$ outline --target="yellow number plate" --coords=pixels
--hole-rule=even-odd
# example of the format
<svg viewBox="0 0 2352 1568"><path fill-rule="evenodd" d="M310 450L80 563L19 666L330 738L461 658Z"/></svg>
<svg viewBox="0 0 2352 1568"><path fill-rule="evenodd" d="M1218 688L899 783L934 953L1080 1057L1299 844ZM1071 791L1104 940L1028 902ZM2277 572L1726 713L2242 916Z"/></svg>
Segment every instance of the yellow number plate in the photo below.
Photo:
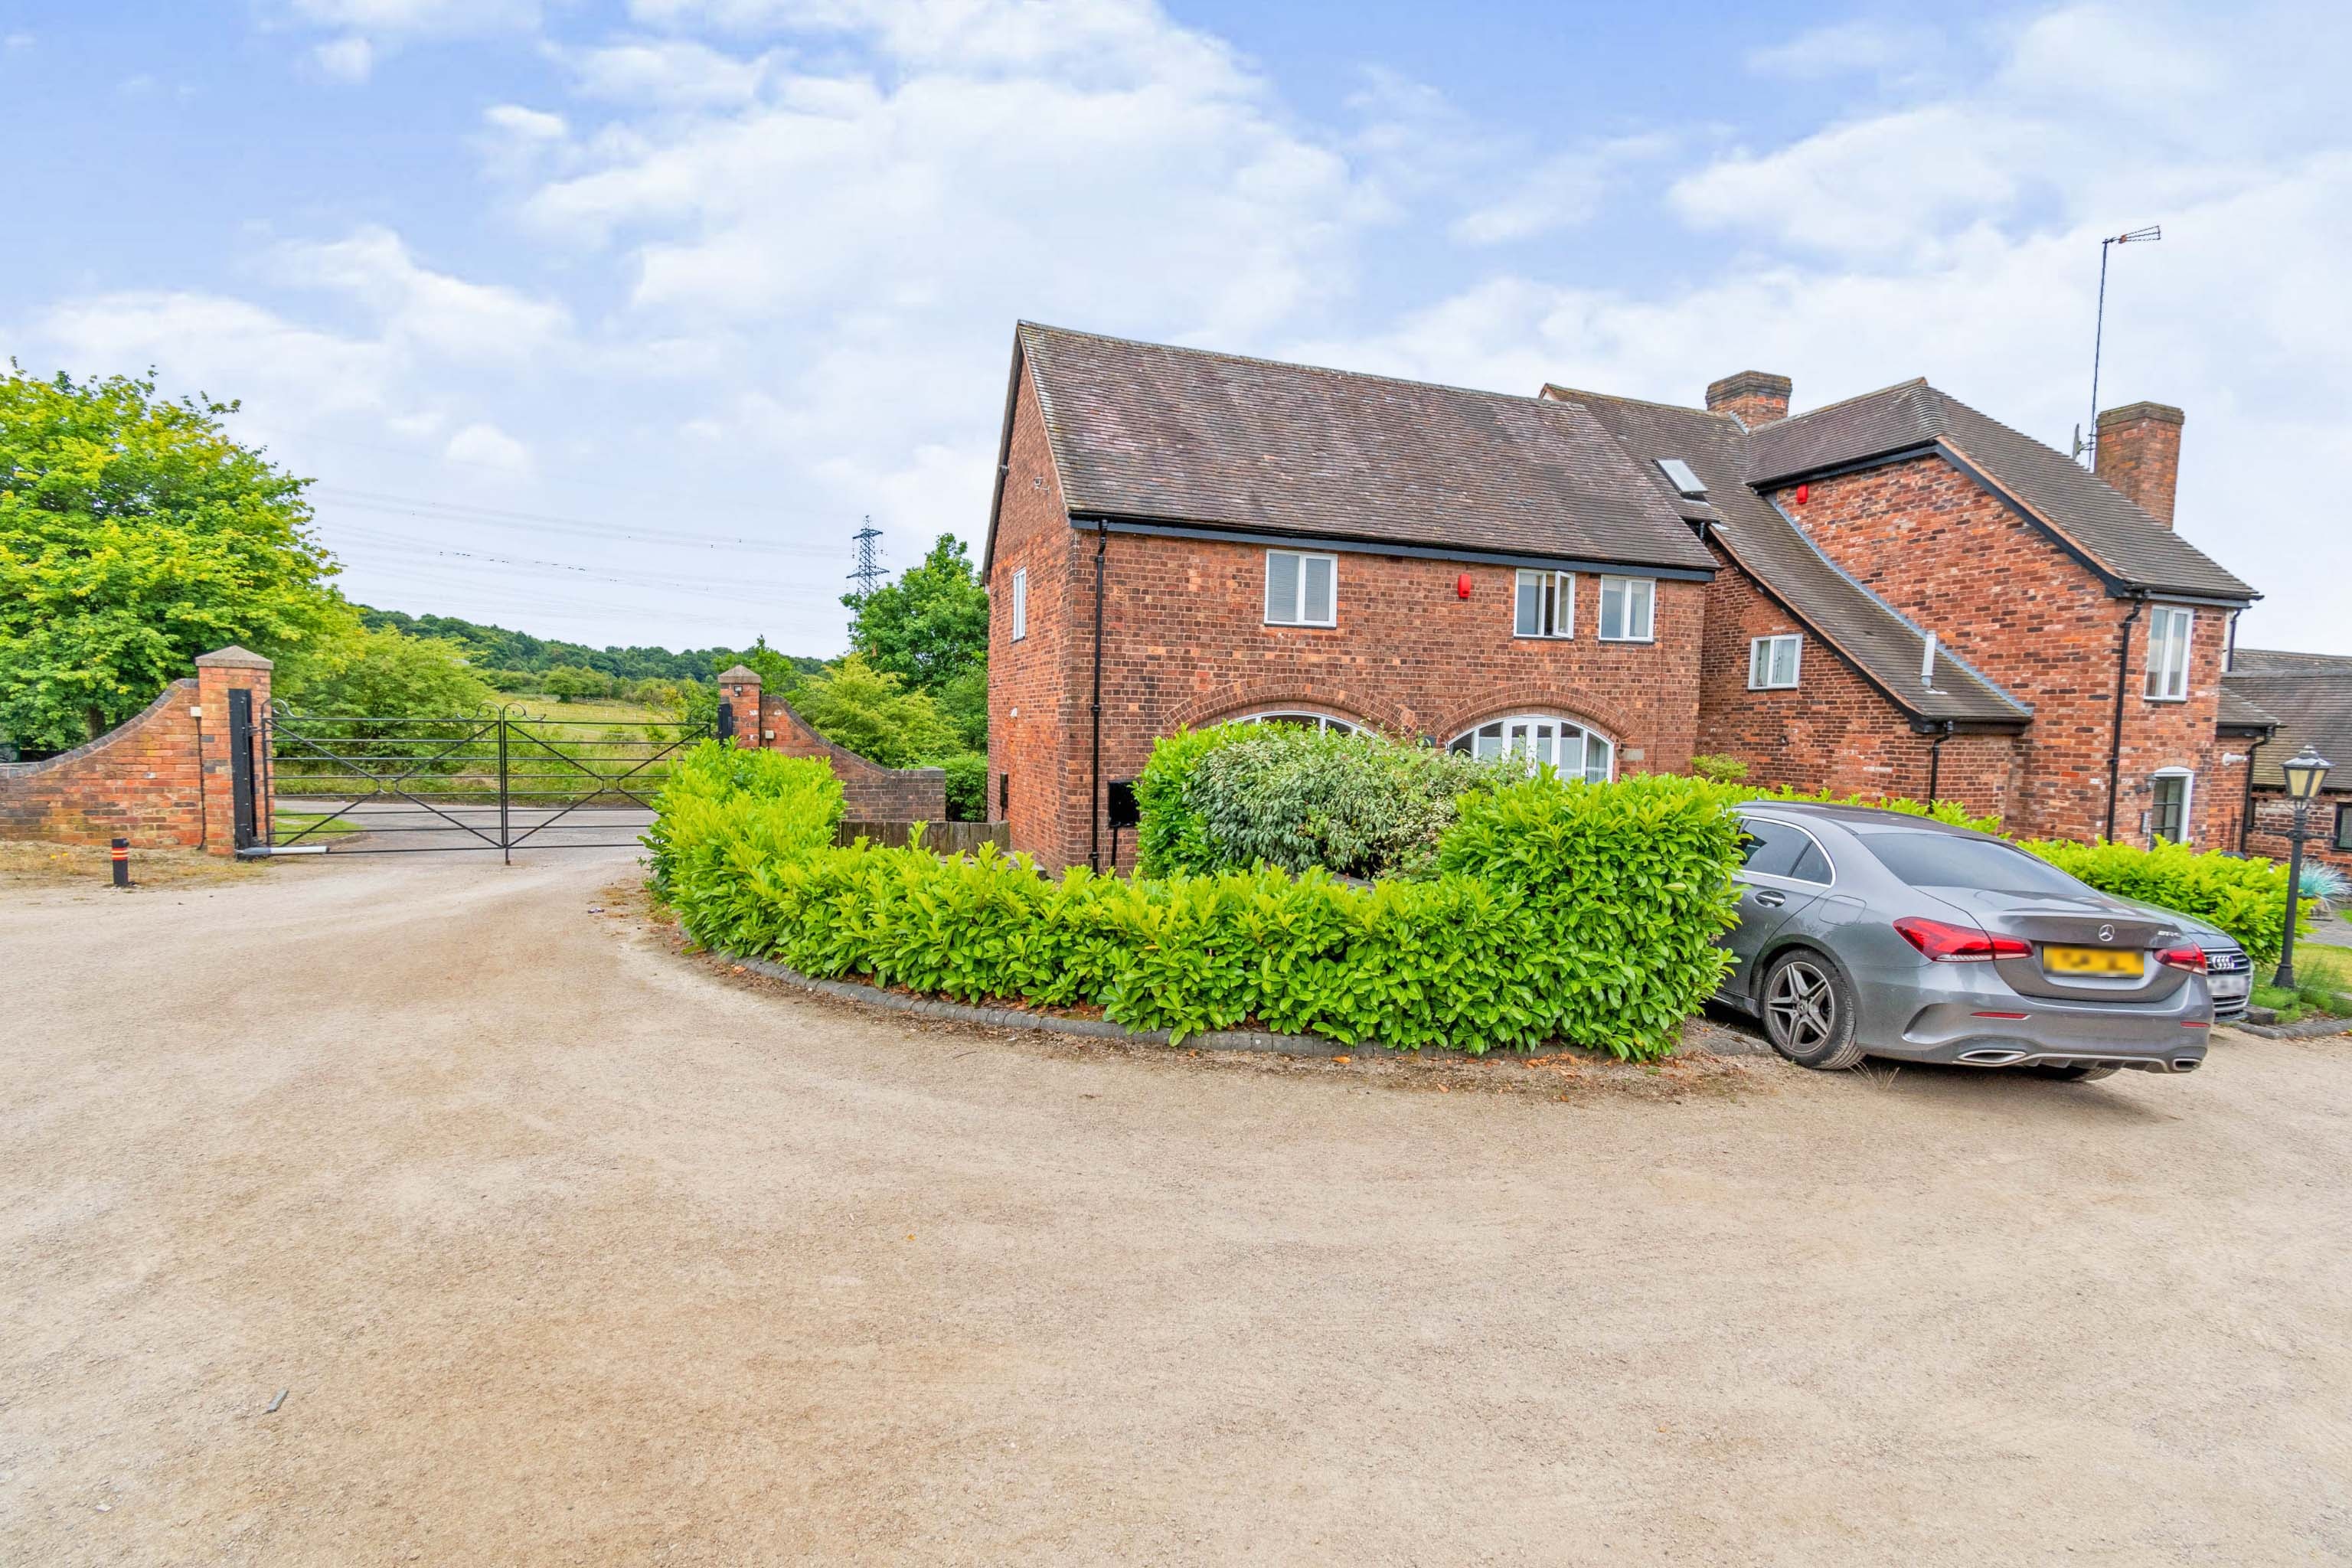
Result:
<svg viewBox="0 0 2352 1568"><path fill-rule="evenodd" d="M2045 970L2053 973L2138 975L2144 973L2143 954L2137 951L2051 945L2042 949Z"/></svg>

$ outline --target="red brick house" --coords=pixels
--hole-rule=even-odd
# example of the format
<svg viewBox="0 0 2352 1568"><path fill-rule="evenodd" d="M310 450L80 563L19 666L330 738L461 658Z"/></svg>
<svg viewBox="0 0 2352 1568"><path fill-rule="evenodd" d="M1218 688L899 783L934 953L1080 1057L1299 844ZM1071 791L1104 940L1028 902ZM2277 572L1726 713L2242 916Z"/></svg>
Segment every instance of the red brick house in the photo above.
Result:
<svg viewBox="0 0 2352 1568"><path fill-rule="evenodd" d="M2223 679L2224 703L2240 720L2270 727L2250 748L2254 754L2236 847L2253 855L2286 860L2294 808L2285 795L2281 763L2306 745L2335 764L2307 812L2305 857L2352 873L2352 658L2242 647L2234 650Z"/></svg>
<svg viewBox="0 0 2352 1568"><path fill-rule="evenodd" d="M1790 417L1787 379L1747 372L1713 385L1702 409L1549 387L1517 397L1024 325L1017 329L983 571L991 590L991 763L996 816L1045 865L1110 860L1109 786L1139 770L1157 737L1184 726L1249 718L1370 728L1477 752L1521 751L1588 776L1685 769L1695 752L1742 757L1755 781L1956 798L2032 833L2232 841L2243 801L2246 745L2268 722L2249 709L2226 726L2220 678L2231 616L2256 595L2169 529L2180 416L2147 404L2102 418L2101 478L1918 381Z"/></svg>

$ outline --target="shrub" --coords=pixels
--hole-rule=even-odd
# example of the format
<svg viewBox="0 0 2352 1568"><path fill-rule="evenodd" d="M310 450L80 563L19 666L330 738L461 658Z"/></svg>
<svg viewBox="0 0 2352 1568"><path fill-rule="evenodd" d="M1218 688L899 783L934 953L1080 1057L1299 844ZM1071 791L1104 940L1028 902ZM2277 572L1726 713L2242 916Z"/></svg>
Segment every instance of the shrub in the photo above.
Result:
<svg viewBox="0 0 2352 1568"><path fill-rule="evenodd" d="M1256 726L1228 724L1198 731L1185 730L1157 741L1150 759L1133 782L1140 822L1138 830L1138 873L1144 878L1213 871L1223 864L1223 857L1211 839L1202 816L1186 802L1186 789L1201 761L1218 749L1250 738Z"/></svg>
<svg viewBox="0 0 2352 1568"><path fill-rule="evenodd" d="M1740 786L1730 798L1738 801L1794 802L1830 804L1883 809L1927 818L1983 832L2000 834L2003 821L1999 815L1971 816L1960 803L1949 800L1922 802L1906 797L1856 793L1840 795L1827 790L1800 791L1789 786L1755 787Z"/></svg>
<svg viewBox="0 0 2352 1568"><path fill-rule="evenodd" d="M1691 758L1690 772L1691 776L1718 783L1741 783L1748 777L1749 766L1744 760L1722 754L1696 753Z"/></svg>
<svg viewBox="0 0 2352 1568"><path fill-rule="evenodd" d="M1676 778L1566 786L1547 776L1471 796L1440 852L1448 868L1426 880L1348 885L1318 869L1296 877L1271 867L1129 881L1073 868L1056 881L1040 877L1028 858L995 851L946 859L921 848L832 847L839 791L737 765L733 758L782 759L705 746L661 798L654 834L655 883L698 942L738 953L774 957L811 975L851 975L964 999L1099 1006L1114 1022L1183 1035L1255 1021L1268 1027L1409 1048L1442 1044L1475 1051L1559 1039L1636 1058L1670 1051L1680 1023L1717 985L1725 958L1709 942L1727 923L1737 826L1705 786Z"/></svg>
<svg viewBox="0 0 2352 1568"><path fill-rule="evenodd" d="M2222 930L2243 947L2257 965L2275 963L2284 942L2287 887L2286 868L2268 860L2239 858L2218 852L2200 852L2181 845L2162 842L2150 850L2104 842L2089 846L2064 840L2028 841L2020 846L2097 889L2196 916Z"/></svg>
<svg viewBox="0 0 2352 1568"><path fill-rule="evenodd" d="M1486 761L1371 736L1259 724L1220 727L1235 732L1204 747L1176 741L1184 774L1177 789L1154 791L1153 806L1176 801L1181 826L1163 837L1181 841L1191 871L1244 868L1261 862L1297 873L1318 866L1345 877L1424 876L1433 868L1439 838L1456 818L1456 799L1468 791L1526 776L1520 763ZM1146 854L1157 848L1148 833L1139 841Z"/></svg>
<svg viewBox="0 0 2352 1568"><path fill-rule="evenodd" d="M987 756L978 752L959 752L939 760L945 774L945 793L948 818L958 821L983 821L987 819Z"/></svg>

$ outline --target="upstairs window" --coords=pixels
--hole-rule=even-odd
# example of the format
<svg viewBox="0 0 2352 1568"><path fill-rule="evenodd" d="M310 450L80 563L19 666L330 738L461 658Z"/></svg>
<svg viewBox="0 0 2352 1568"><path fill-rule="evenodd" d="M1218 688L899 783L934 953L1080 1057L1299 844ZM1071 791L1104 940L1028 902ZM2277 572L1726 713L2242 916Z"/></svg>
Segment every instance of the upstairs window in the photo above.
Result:
<svg viewBox="0 0 2352 1568"><path fill-rule="evenodd" d="M1675 458L1657 458L1657 466L1680 496L1688 499L1704 499L1707 493L1706 485L1684 460Z"/></svg>
<svg viewBox="0 0 2352 1568"><path fill-rule="evenodd" d="M1015 641L1024 639L1026 633L1026 569L1021 568L1014 571L1012 580L1011 626L1010 639Z"/></svg>
<svg viewBox="0 0 2352 1568"><path fill-rule="evenodd" d="M1646 577L1601 576L1599 638L1604 641L1647 642L1653 640L1654 580Z"/></svg>
<svg viewBox="0 0 2352 1568"><path fill-rule="evenodd" d="M1575 577L1570 573L1521 570L1517 575L1515 635L1523 637L1569 637L1573 636Z"/></svg>
<svg viewBox="0 0 2352 1568"><path fill-rule="evenodd" d="M2149 611L2148 642L2146 669L2146 696L2149 700L2169 701L2185 700L2188 695L2189 656L2194 626L2194 611L2185 607L2158 605Z"/></svg>
<svg viewBox="0 0 2352 1568"><path fill-rule="evenodd" d="M1784 689L1798 688L1801 641L1800 635L1785 634L1751 638L1748 684L1749 689Z"/></svg>
<svg viewBox="0 0 2352 1568"><path fill-rule="evenodd" d="M1332 626L1336 624L1336 556L1271 551L1266 555L1265 622L1276 626Z"/></svg>

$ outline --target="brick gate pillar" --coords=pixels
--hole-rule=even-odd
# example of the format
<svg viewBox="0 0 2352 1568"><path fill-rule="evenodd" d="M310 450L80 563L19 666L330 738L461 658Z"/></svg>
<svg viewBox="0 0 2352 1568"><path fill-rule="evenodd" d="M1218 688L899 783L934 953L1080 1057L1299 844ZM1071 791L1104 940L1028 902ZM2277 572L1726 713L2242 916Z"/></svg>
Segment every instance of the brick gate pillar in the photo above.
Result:
<svg viewBox="0 0 2352 1568"><path fill-rule="evenodd" d="M739 664L719 676L719 702L731 710L735 744L745 749L759 749L762 744L761 676L746 666Z"/></svg>
<svg viewBox="0 0 2352 1568"><path fill-rule="evenodd" d="M235 855L236 843L235 789L239 768L231 748L232 692L247 692L254 730L251 750L243 760L252 782L255 826L259 839L266 842L273 807L263 726L270 700L272 661L234 645L197 658L200 770L204 816L204 843L208 852L225 856Z"/></svg>

